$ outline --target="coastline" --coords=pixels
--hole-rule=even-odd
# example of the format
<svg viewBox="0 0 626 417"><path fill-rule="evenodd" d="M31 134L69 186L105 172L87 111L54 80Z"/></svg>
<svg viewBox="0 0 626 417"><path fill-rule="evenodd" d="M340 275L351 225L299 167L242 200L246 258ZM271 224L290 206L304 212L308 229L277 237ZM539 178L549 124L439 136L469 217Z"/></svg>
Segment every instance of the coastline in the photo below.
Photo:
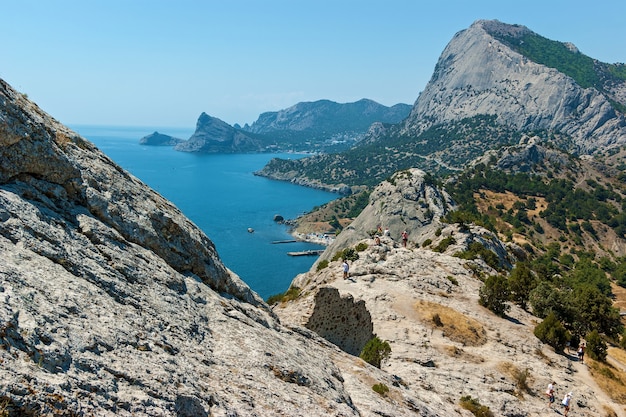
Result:
<svg viewBox="0 0 626 417"><path fill-rule="evenodd" d="M324 246L327 246L334 242L334 237L328 234L320 233L302 233L297 231L294 229L289 232L297 241L312 243Z"/></svg>

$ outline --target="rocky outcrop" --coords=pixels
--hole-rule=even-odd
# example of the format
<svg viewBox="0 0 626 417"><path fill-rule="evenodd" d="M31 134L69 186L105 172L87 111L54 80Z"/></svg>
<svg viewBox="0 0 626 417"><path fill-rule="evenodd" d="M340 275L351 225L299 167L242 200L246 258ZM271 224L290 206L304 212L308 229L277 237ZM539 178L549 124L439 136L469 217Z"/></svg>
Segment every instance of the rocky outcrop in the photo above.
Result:
<svg viewBox="0 0 626 417"><path fill-rule="evenodd" d="M156 131L155 132L140 139L139 143L142 145L163 146L174 146L185 141L182 139L176 138L169 135L162 134Z"/></svg>
<svg viewBox="0 0 626 417"><path fill-rule="evenodd" d="M536 63L499 41L495 35L515 38L532 32L523 26L480 20L455 35L440 56L431 79L417 100L403 127L403 134L417 135L431 126L480 115L496 115L498 123L523 131L548 130L570 135L572 141L568 150L583 153L592 153L600 148L620 146L626 143L626 122L623 114L615 110L608 97L593 87L583 88L572 78L555 69ZM612 98L621 97L626 90L626 81L612 86Z"/></svg>
<svg viewBox="0 0 626 417"><path fill-rule="evenodd" d="M259 152L265 149L261 141L240 130L236 129L218 118L212 117L203 112L198 119L195 132L188 140L175 146L175 150L187 152L210 153L238 153Z"/></svg>
<svg viewBox="0 0 626 417"><path fill-rule="evenodd" d="M623 416L623 406L615 403L594 383L585 365L575 361L573 355L559 354L539 341L533 334L538 318L512 304L507 317L498 317L478 303L479 294L484 278L510 268L516 252L522 253L519 247L505 245L496 235L479 226L442 224L438 219L451 206L443 192L428 184L419 169L400 174L376 188L370 198L370 204L338 238L348 231L349 237L343 241L343 246L332 245L323 256L327 262L318 264L308 272L296 277L290 286L299 289L300 297L272 306L283 323L307 326L345 351L345 340L363 330L388 342L392 353L380 368L394 378L388 397L394 398L410 392L446 415L470 415L468 411L450 410L463 396L471 396L498 416L544 417L547 403L543 393L549 382L556 381L559 397L572 390L576 393L576 409L590 416L603 416L611 411L616 415ZM479 256L471 260L455 254L466 252L472 243L477 243L498 256L499 264L488 263ZM341 260L332 260L331 254L351 247L357 255L350 263L349 279L343 280ZM392 226L389 235L383 234L378 242L366 232L371 228L374 233L377 224ZM335 361L345 374L355 377L353 364ZM347 320L367 310L367 323L352 323ZM404 248L398 231L405 227L409 233L409 242ZM519 375L525 375L526 388L520 384Z"/></svg>
<svg viewBox="0 0 626 417"><path fill-rule="evenodd" d="M441 227L440 219L450 210L454 208L454 204L449 195L429 181L424 171L417 169L410 169L394 174L388 181L384 181L371 192L368 204L357 218L339 234L318 261L332 258L337 251L353 245L357 242L369 237L380 228L388 231L390 236L399 240L402 232L406 229L409 233L411 241L418 242L422 241L432 234L437 228Z"/></svg>

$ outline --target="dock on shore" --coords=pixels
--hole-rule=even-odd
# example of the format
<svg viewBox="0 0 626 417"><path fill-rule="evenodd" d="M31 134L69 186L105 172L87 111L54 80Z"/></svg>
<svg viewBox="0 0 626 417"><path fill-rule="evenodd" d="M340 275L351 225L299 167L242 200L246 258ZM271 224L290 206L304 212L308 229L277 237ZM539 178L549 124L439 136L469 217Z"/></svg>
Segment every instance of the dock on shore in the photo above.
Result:
<svg viewBox="0 0 626 417"><path fill-rule="evenodd" d="M293 243L297 242L298 241L294 239L290 239L292 240L283 240L273 241L270 243L275 244Z"/></svg>
<svg viewBox="0 0 626 417"><path fill-rule="evenodd" d="M324 251L325 250L305 250L307 251L291 252L286 253L290 256L317 256L321 255Z"/></svg>

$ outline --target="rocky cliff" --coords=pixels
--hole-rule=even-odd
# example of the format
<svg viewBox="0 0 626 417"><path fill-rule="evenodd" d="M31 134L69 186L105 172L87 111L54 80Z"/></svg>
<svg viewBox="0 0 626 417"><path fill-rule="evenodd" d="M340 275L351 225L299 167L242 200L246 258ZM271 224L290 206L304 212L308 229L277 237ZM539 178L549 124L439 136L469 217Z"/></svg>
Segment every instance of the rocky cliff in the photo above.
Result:
<svg viewBox="0 0 626 417"><path fill-rule="evenodd" d="M249 135L244 132L233 127L219 119L203 113L198 118L195 132L188 140L175 146L175 150L188 152L209 153L236 153L259 152L264 150L264 145L260 140Z"/></svg>
<svg viewBox="0 0 626 417"><path fill-rule="evenodd" d="M624 64L605 64L580 53L572 45L546 39L522 26L481 20L455 35L443 51L436 65L431 79L417 99L409 116L398 125L377 124L371 127L365 138L352 148L342 153L320 155L295 161L276 159L269 162L258 174L267 177L326 187L374 185L401 169L418 167L434 175L446 175L463 170L469 162L491 150L516 144L530 136L536 136L571 154L580 155L598 154L605 151L617 152L626 141L626 75Z"/></svg>
<svg viewBox="0 0 626 417"><path fill-rule="evenodd" d="M580 153L592 153L600 148L620 146L626 143L626 121L623 113L617 110L613 103L626 104L618 101L626 92L626 81L617 79L610 89L610 94L599 90L600 86L581 86L582 82L563 72L533 60L511 47L511 43L529 35L539 36L523 26L506 24L496 21L480 20L455 35L440 56L431 79L417 100L403 127L403 133L418 134L431 126L479 115L495 115L499 124L524 131L548 130L565 134L572 138L567 150ZM582 55L570 46L571 55ZM503 39L507 39L510 44L504 44Z"/></svg>

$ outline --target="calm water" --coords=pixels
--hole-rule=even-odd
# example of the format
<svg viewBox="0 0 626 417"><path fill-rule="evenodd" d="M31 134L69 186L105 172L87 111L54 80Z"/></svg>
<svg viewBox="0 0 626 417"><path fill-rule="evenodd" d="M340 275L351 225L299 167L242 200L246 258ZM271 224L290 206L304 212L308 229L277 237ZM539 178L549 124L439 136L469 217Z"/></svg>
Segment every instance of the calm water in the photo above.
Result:
<svg viewBox="0 0 626 417"><path fill-rule="evenodd" d="M338 197L331 193L255 176L253 172L262 168L273 156L297 158L297 155L257 154L222 155L205 155L174 151L171 147L160 147L139 145L140 138L153 132L155 128L78 126L71 127L92 142L117 163L174 203L189 218L204 231L215 244L222 261L264 299L271 295L284 292L297 274L307 271L315 261L315 257L289 257L286 252L322 248L316 245L302 242L272 245L273 241L291 239L286 227L273 222L274 215L279 214L286 218L291 218ZM186 139L192 134L193 130L158 128L158 132ZM247 231L248 227L254 228L254 234Z"/></svg>

